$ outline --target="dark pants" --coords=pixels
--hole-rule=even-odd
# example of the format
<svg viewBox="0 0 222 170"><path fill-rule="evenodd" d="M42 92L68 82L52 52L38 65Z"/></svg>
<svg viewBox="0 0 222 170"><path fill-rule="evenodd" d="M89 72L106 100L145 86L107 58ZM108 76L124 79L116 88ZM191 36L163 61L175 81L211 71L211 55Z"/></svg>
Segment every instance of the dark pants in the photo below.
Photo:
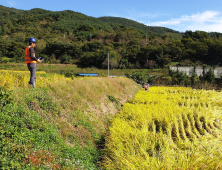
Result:
<svg viewBox="0 0 222 170"><path fill-rule="evenodd" d="M29 84L34 85L35 85L36 75L36 64L34 63L28 63L27 66L30 72L30 79Z"/></svg>

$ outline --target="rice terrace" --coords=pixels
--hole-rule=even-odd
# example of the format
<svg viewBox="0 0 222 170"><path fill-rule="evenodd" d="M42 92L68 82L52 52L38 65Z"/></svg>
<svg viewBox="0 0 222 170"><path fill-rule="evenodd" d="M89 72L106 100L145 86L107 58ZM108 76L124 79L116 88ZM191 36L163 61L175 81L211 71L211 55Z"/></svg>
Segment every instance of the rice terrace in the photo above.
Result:
<svg viewBox="0 0 222 170"><path fill-rule="evenodd" d="M102 169L168 169L222 169L222 156L221 152L222 138L221 114L222 110L222 92L212 90L198 90L187 87L151 87L146 91L129 78L108 78L104 77L88 78L67 78L61 75L46 73L42 71L37 72L39 78L38 83L39 87L34 90L25 85L30 75L24 71L1 71L1 107L0 132L1 148L0 165L6 169L98 169L98 166Z"/></svg>
<svg viewBox="0 0 222 170"><path fill-rule="evenodd" d="M178 30L155 25L170 23L176 27L192 28L187 19L192 19L199 28L210 28L200 24L211 24L213 29L222 30L221 19L222 13L218 11L222 4L218 5L221 1L210 2L195 1L191 3L156 1L145 1L141 2L133 1L103 1L99 2L73 1L34 1L26 3L13 3L5 0L1 2L16 5L20 4L21 9L0 5L0 170L222 170L222 33L206 30ZM72 8L81 11L77 4L82 3L82 9L89 11L112 13L108 10L128 11L130 2L133 3L132 9L137 5L145 10L133 10L132 17L143 16L145 21L153 26L145 24L125 18L109 16L95 17L67 9ZM202 5L206 6L202 13L191 12L187 14L188 9L196 9ZM170 14L174 9L184 13L177 17ZM47 9L37 8L36 4L44 5ZM214 11L209 11L212 6L219 7ZM164 17L164 20L157 20L157 17ZM59 7L66 9L60 12ZM51 12L51 6L56 10ZM147 20L152 17L152 22ZM161 11L151 12L158 9ZM102 4L108 6L103 8Z"/></svg>
<svg viewBox="0 0 222 170"><path fill-rule="evenodd" d="M222 93L220 92L201 90L194 90L190 88L177 87L152 87L148 93L143 90L139 91L133 99L128 101L117 115L112 119L108 137L106 143L106 153L105 160L103 165L108 169L222 169L221 140L221 101Z"/></svg>

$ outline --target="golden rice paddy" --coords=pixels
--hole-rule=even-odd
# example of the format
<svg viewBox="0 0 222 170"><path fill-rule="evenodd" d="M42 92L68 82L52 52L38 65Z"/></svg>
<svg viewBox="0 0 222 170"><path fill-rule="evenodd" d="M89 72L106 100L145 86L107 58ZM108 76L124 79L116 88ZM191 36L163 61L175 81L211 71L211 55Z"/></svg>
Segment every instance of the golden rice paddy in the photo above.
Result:
<svg viewBox="0 0 222 170"><path fill-rule="evenodd" d="M198 90L182 87L150 87L149 91L142 90L131 100L123 106L121 110L112 120L105 146L104 153L105 153L104 160L102 164L105 169L136 169L140 170L151 169L155 170L160 169L222 169L222 128L221 124L222 114L222 92Z"/></svg>

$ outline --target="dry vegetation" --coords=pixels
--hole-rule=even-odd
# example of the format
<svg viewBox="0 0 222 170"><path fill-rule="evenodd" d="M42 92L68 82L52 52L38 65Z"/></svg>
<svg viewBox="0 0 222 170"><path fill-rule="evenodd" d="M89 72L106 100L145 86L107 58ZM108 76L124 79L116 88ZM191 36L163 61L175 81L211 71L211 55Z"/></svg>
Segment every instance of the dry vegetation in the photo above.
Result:
<svg viewBox="0 0 222 170"><path fill-rule="evenodd" d="M123 78L107 78L103 77L91 78L69 78L56 74L49 74L42 72L37 73L37 88L34 89L27 86L29 78L29 72L0 71L0 86L12 91L11 94L15 103L13 106L6 106L7 108L0 108L3 114L0 114L0 131L3 135L0 138L2 145L0 145L0 150L3 154L0 155L0 168L8 168L17 167L17 169L36 168L50 169L54 164L57 169L98 169L97 163L100 156L100 150L103 146L103 141L109 121L113 116L126 101L128 98L132 98L140 88L131 79ZM18 155L17 151L11 149L11 145L15 145L21 148ZM0 90L0 95L5 95L6 93ZM43 157L45 152L50 154ZM30 153L25 151L30 149Z"/></svg>
<svg viewBox="0 0 222 170"><path fill-rule="evenodd" d="M27 107L38 112L50 122L59 127L62 136L66 137L72 134L81 140L92 140L90 136L92 136L91 132L92 128L96 133L100 134L105 132L108 120L117 112L119 107L125 103L128 98L132 98L135 94L139 87L135 85L132 80L125 78L71 78L67 78L56 74L44 76L44 72L42 77L40 73L37 79L37 86L42 87L44 89L38 88L37 90L21 87L22 85L27 84L29 75L21 73L24 77L21 84L14 88L14 94L18 103L23 101L25 102L32 96L31 102L27 103ZM9 77L9 81L15 80L14 74L19 77L17 72L6 73L5 77ZM46 105L48 112L46 112L41 108L42 102L46 102ZM115 101L109 101L108 95L112 96L118 101L118 107ZM90 127L84 127L84 123L89 124ZM45 100L51 100L51 104ZM13 81L8 84L15 84ZM12 90L12 87L8 88ZM78 126L79 122L81 126ZM69 143L73 143L71 140ZM50 110L53 106L54 108Z"/></svg>

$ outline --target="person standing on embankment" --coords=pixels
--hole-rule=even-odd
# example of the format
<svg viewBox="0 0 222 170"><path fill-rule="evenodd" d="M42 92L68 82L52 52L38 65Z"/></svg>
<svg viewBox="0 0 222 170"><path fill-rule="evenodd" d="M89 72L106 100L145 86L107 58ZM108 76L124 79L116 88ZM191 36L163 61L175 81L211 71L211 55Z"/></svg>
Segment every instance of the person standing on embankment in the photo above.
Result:
<svg viewBox="0 0 222 170"><path fill-rule="evenodd" d="M35 79L36 81L36 63L40 63L42 61L40 60L35 57L35 53L34 49L36 42L35 38L30 38L29 41L29 45L26 47L25 52L25 63L27 63L27 66L30 72L30 79L29 84L32 85L33 88L37 87L36 86Z"/></svg>

